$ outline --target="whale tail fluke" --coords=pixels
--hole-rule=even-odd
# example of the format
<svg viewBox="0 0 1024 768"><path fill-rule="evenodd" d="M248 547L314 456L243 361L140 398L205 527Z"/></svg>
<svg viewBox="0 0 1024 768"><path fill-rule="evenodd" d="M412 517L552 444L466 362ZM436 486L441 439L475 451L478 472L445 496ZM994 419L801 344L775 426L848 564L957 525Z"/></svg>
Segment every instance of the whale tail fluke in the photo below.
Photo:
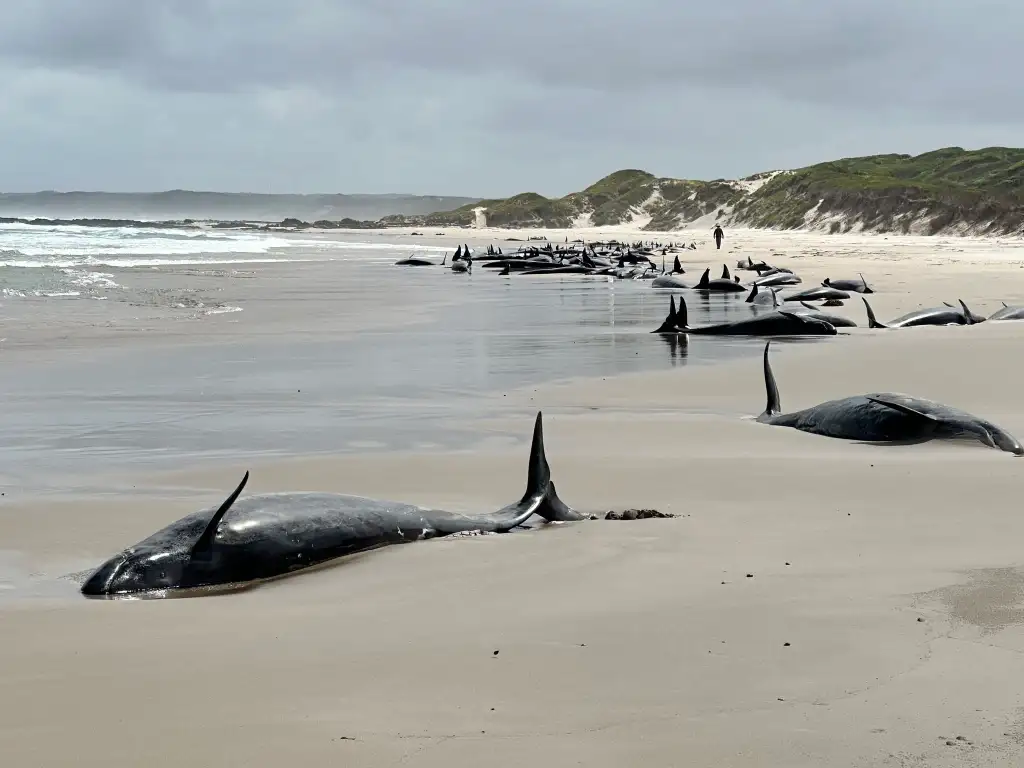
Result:
<svg viewBox="0 0 1024 768"><path fill-rule="evenodd" d="M766 392L766 407L764 412L758 417L758 421L763 422L768 420L772 417L782 413L779 391L769 360L769 353L771 341L769 340L766 344L763 355L763 364Z"/></svg>
<svg viewBox="0 0 1024 768"><path fill-rule="evenodd" d="M544 441L542 412L538 411L536 419L529 461L527 487L523 497L517 506L522 510L525 516L509 528L519 525L532 515L537 514L549 521L572 521L585 519L586 516L574 510L563 502L557 495L546 456Z"/></svg>
<svg viewBox="0 0 1024 768"><path fill-rule="evenodd" d="M544 441L542 412L538 411L535 422L528 467L527 488L521 501L525 502L531 498L545 493L551 480L550 469L546 456Z"/></svg>
<svg viewBox="0 0 1024 768"><path fill-rule="evenodd" d="M862 300L865 306L868 320L868 327L874 329L883 329L888 327L876 320L876 318L872 308L866 299L862 297Z"/></svg>
<svg viewBox="0 0 1024 768"><path fill-rule="evenodd" d="M549 522L566 522L587 519L588 515L581 513L565 504L557 495L555 485L552 480L548 485L548 489L541 504L537 508L535 513Z"/></svg>
<svg viewBox="0 0 1024 768"><path fill-rule="evenodd" d="M680 295L679 300L678 310L675 312L674 321L675 328L680 332L684 332L689 329L688 324L688 309L684 297Z"/></svg>
<svg viewBox="0 0 1024 768"><path fill-rule="evenodd" d="M506 532L524 524L535 513L550 521L565 521L585 519L586 515L577 512L560 500L551 481L551 474L544 447L543 422L542 412L538 411L535 423L529 460L527 486L524 494L520 501L495 512L473 520L473 525L478 525L494 532Z"/></svg>

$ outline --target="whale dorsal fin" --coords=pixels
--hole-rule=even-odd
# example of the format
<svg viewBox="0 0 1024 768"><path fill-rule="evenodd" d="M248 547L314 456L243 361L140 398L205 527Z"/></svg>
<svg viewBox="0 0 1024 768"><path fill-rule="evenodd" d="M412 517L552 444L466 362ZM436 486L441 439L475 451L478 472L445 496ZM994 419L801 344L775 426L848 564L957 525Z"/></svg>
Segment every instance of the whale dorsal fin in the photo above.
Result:
<svg viewBox="0 0 1024 768"><path fill-rule="evenodd" d="M868 318L868 327L873 329L886 328L887 326L877 321L872 308L866 299L862 297L862 300L865 306Z"/></svg>
<svg viewBox="0 0 1024 768"><path fill-rule="evenodd" d="M963 310L963 314L967 324L972 326L976 322L972 313L963 300L957 299Z"/></svg>
<svg viewBox="0 0 1024 768"><path fill-rule="evenodd" d="M1007 308L1007 305L1005 301L1003 301L1001 302L1004 308Z"/></svg>
<svg viewBox="0 0 1024 768"><path fill-rule="evenodd" d="M722 279L727 279L725 280L731 279L731 275L729 270L727 264L723 264L723 268Z"/></svg>
<svg viewBox="0 0 1024 768"><path fill-rule="evenodd" d="M779 308L778 293L780 289L770 287L769 290L771 291L773 303L773 308Z"/></svg>
<svg viewBox="0 0 1024 768"><path fill-rule="evenodd" d="M769 353L771 341L769 340L766 344L763 356L763 364L766 392L766 408L759 418L759 420L764 420L769 417L781 414L781 406L780 397L776 382L771 367L769 359Z"/></svg>
<svg viewBox="0 0 1024 768"><path fill-rule="evenodd" d="M707 287L709 283L709 276L710 268L706 268L696 287L701 288Z"/></svg>
<svg viewBox="0 0 1024 768"><path fill-rule="evenodd" d="M759 290L759 285L755 282L752 286L750 293L745 300L746 303L752 303L754 299L758 294Z"/></svg>
<svg viewBox="0 0 1024 768"><path fill-rule="evenodd" d="M250 471L246 471L240 483L237 487L222 504L214 514L201 535L191 549L192 556L209 551L211 547L220 522L235 502L247 483Z"/></svg>
<svg viewBox="0 0 1024 768"><path fill-rule="evenodd" d="M888 407L905 414L923 419L935 424L939 424L941 420L935 416L920 411L902 403L880 395L871 395L865 397L870 401Z"/></svg>

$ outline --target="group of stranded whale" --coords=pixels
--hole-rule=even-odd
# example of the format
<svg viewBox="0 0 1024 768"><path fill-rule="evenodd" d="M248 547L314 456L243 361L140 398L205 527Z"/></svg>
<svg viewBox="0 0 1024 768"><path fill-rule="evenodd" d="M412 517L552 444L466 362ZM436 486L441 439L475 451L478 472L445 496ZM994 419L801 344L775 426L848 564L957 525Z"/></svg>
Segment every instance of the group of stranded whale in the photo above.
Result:
<svg viewBox="0 0 1024 768"><path fill-rule="evenodd" d="M466 514L344 494L300 492L262 494L241 498L249 473L218 508L195 512L176 521L109 559L85 579L80 592L89 597L144 596L166 597L181 594L204 594L206 588L257 583L379 547L469 532L505 533L522 526L535 516L548 523L580 521L591 517L567 506L557 494L545 452L542 413L536 413L525 494L520 500L491 513ZM879 392L843 397L784 414L779 391L769 360L770 339L762 354L767 403L757 421L766 425L788 427L820 436L872 443L917 443L934 439L971 439L1017 456L1024 456L1024 448L1013 435L990 421L941 403L901 393ZM854 294L874 293L862 275L855 279L824 280L820 286L779 298L780 289L802 282L792 271L746 260L737 267L759 273L748 290L724 267L722 277L711 280L708 269L691 288L677 278L685 272L676 257L671 273L663 268L654 278L654 286L735 295L744 293L754 315L739 321L690 327L685 297L671 295L669 315L655 333L674 337L683 335L780 337L836 335L839 327L856 326L854 322L811 305L812 300L832 307ZM648 273L654 247L668 253L678 246L610 243L599 247L530 248L512 257L490 247L488 255L507 274L515 268L520 274L578 266L588 271L607 268L617 275L631 258L635 269ZM886 323L879 323L865 297L869 328L904 328L923 325L971 325L989 320L1024 320L1024 307L1005 306L986 319L973 313L963 302L915 311ZM469 248L460 248L451 262L460 271L471 272L473 260ZM619 266L598 267L595 261L613 254ZM770 312L761 315L758 308L770 305Z"/></svg>
<svg viewBox="0 0 1024 768"><path fill-rule="evenodd" d="M752 305L752 316L748 319L702 327L689 327L685 299L680 295L678 310L673 293L668 315L654 333L665 334L757 336L802 336L835 335L838 327L856 327L856 322L843 316L821 311L823 307L841 306L854 293L860 294L867 313L867 326L873 329L952 325L973 325L989 320L1024 320L1024 307L1005 305L988 318L975 314L961 299L958 307L946 302L943 306L918 309L886 323L878 321L865 295L875 293L862 274L850 279L824 279L820 285L779 296L785 286L800 285L802 279L787 268L770 266L763 262L755 264L748 260L737 265L742 269L758 271L758 277L751 282L749 290L723 265L722 277L710 279L710 269L705 269L699 281L692 286L684 285L674 274L656 278L653 287L682 289L705 295L747 293L745 303ZM771 314L759 314L761 307L771 307ZM822 302L813 307L810 302Z"/></svg>
<svg viewBox="0 0 1024 768"><path fill-rule="evenodd" d="M299 492L262 494L239 500L250 475L247 471L236 488L218 508L195 512L176 521L109 559L87 578L80 590L88 597L110 597L145 594L162 598L186 590L264 581L372 549L473 531L505 533L523 525L535 515L548 522L571 522L590 518L566 505L557 494L545 453L542 414L538 412L534 427L525 492L519 501L491 513L465 514L402 503L334 493ZM953 407L905 394L884 392L843 397L784 414L777 385L769 360L770 341L766 343L763 360L767 403L757 421L833 438L880 443L910 443L936 439L970 438L1020 457L1024 449L1013 435L993 423Z"/></svg>
<svg viewBox="0 0 1024 768"><path fill-rule="evenodd" d="M485 256L476 258L468 245L460 245L449 261L447 254L439 264L427 258L412 256L395 262L396 266L426 267L431 266L447 266L452 272L472 274L473 264L480 264L482 268L495 270L502 276L517 275L521 276L562 275L572 274L607 277L611 279L652 280L683 272L677 255L674 260L673 272L666 272L665 255L696 249L696 242L688 245L649 242L621 243L615 240L589 243L579 240L569 243L567 238L565 244L526 245L511 253L505 254L500 247L488 246ZM661 256L661 269L656 263L655 256Z"/></svg>

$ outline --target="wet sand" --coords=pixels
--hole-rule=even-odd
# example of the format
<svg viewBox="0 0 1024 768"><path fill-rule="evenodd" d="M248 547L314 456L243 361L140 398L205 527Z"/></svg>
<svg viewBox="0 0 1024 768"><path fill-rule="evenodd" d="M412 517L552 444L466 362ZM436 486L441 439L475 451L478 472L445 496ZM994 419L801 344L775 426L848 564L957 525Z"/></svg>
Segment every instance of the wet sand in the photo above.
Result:
<svg viewBox="0 0 1024 768"><path fill-rule="evenodd" d="M98 465L89 483L41 482L24 493L9 470L0 507L0 613L4 640L0 657L0 755L5 765L277 765L284 761L362 766L539 765L904 766L1014 766L1023 756L1024 520L1019 514L1020 460L977 444L861 445L756 424L765 397L756 342L732 359L700 356L715 339L690 340L687 357L714 364L675 365L663 340L642 333L653 314L633 317L635 345L650 347L650 367L596 377L574 366L571 348L556 381L515 382L500 392L483 378L472 409L459 411L466 394L433 381L431 403L394 399L370 412L441 410L458 437L426 450L412 437L372 451L252 456L249 491L335 490L466 510L497 508L522 494L532 414L544 409L548 455L561 497L581 510L656 507L680 518L631 522L589 521L509 535L434 541L384 550L236 594L189 600L87 601L56 576L88 568L182 514L223 499L245 467L227 453L104 468L86 444L71 448L73 457ZM866 390L906 391L969 409L1024 437L1019 382L1024 323L871 332L861 329L823 343L772 345L775 371L787 410ZM721 253L704 246L685 262L688 270L751 254L797 270L808 284L861 271L880 292L870 298L880 319L959 297L984 315L1024 298L1023 243L731 232ZM202 318L202 337L181 329L190 322L154 320L151 332L70 328L59 351L25 333L5 354L18 377L68 358L132 351L142 338L177 371L180 351L276 341L299 345L360 322L379 323L379 345L402 333L370 290L331 326L339 285L324 271L279 295L260 278L237 283L242 313ZM258 411L284 395L268 381L240 397ZM430 305L437 291L410 295L408 310L442 313L465 304ZM206 406L229 426L223 391ZM839 310L864 320L856 298Z"/></svg>

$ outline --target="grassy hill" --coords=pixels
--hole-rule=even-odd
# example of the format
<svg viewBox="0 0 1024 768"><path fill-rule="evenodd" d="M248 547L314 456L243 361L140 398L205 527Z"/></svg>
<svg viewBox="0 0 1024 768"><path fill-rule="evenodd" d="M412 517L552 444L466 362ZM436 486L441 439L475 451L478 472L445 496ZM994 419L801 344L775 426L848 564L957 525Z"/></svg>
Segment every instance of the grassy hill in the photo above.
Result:
<svg viewBox="0 0 1024 768"><path fill-rule="evenodd" d="M707 222L780 229L812 228L832 232L859 231L919 233L1002 234L1024 233L1024 150L996 147L970 151L954 146L915 156L894 154L842 159L788 171L766 172L739 180L699 181L656 177L642 170L619 170L579 192L552 199L530 192L503 199L475 201L450 211L414 216L388 216L377 223L381 226L473 226L480 211L488 226L513 228L595 226L631 223L650 231L672 231L707 216Z"/></svg>
<svg viewBox="0 0 1024 768"><path fill-rule="evenodd" d="M777 174L754 193L736 203L732 220L754 227L796 228L809 225L820 229L826 225L833 232L860 228L871 231L917 231L927 234L952 231L998 234L1019 233L1024 225L1024 149L992 148L970 151L955 146L919 155L883 155L844 159Z"/></svg>
<svg viewBox="0 0 1024 768"><path fill-rule="evenodd" d="M635 222L638 218L647 219L648 229L674 228L681 217L694 218L710 213L718 207L737 201L741 195L737 183L721 181L708 182L658 178L645 171L629 169L615 172L579 192L552 199L533 192L523 193L504 199L478 201L447 212L441 212L419 217L390 216L380 220L383 226L431 225L436 226L470 226L477 221L477 210L482 210L488 226L515 228L537 227L564 228L575 226L603 226Z"/></svg>

